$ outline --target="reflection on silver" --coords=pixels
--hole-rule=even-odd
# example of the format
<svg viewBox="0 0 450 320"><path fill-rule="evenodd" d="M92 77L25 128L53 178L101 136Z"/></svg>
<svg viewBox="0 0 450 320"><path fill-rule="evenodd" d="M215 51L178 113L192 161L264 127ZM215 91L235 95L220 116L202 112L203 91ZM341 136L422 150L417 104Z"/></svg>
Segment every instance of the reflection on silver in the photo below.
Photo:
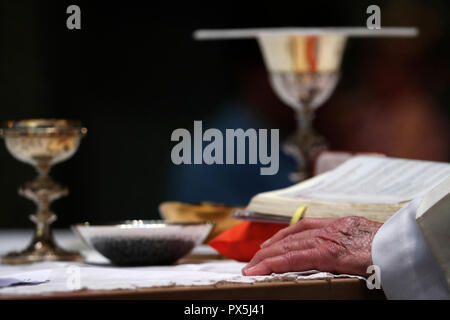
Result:
<svg viewBox="0 0 450 320"><path fill-rule="evenodd" d="M285 151L296 159L299 167L296 179L302 180L308 177L311 166L311 160L318 151L326 147L325 139L318 135L314 130L312 124L314 117L314 110L321 106L329 97L337 85L342 57L347 39L344 35L337 34L309 35L259 35L258 40L266 66L270 74L270 81L273 88L281 100L296 111L298 128L296 133L290 137L283 147Z"/></svg>
<svg viewBox="0 0 450 320"><path fill-rule="evenodd" d="M306 73L284 72L271 72L270 77L271 85L277 93L279 97L283 102L292 107L295 111L300 112L305 106L309 106L312 109L316 109L326 101L332 93L338 83L339 75L337 72L327 73Z"/></svg>
<svg viewBox="0 0 450 320"><path fill-rule="evenodd" d="M8 151L18 160L31 165L38 171L38 177L32 181L24 184L19 190L20 194L36 203L37 213L29 217L36 225L35 233L30 244L23 252L13 252L2 257L2 263L19 264L41 261L51 261L60 260L79 261L83 259L79 253L66 251L56 245L50 230L50 224L56 220L56 215L51 212L50 207L52 201L68 194L68 189L54 182L48 174L53 165L68 159L77 151L82 137L87 133L87 129L82 127L80 123L75 121L47 119L29 119L31 120L11 121L7 122L5 127L0 130L0 135L4 138Z"/></svg>
<svg viewBox="0 0 450 320"><path fill-rule="evenodd" d="M197 245L201 244L210 233L215 224L211 223L170 223L163 221L134 220L117 224L105 225L91 225L87 223L76 225L72 227L75 233L85 242L111 261L114 265L154 265L173 264L179 259L186 255Z"/></svg>

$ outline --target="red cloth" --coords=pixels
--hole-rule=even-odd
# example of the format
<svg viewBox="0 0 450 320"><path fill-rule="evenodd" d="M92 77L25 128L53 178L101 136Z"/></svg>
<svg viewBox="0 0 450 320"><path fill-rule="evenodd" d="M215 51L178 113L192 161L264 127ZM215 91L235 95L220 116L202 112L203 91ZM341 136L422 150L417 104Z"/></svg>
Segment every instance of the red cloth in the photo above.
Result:
<svg viewBox="0 0 450 320"><path fill-rule="evenodd" d="M245 221L223 232L217 236L208 243L211 247L215 249L225 257L243 262L247 262L251 260L255 253L260 249L260 245L280 230L288 226L285 224L279 224L265 223Z"/></svg>

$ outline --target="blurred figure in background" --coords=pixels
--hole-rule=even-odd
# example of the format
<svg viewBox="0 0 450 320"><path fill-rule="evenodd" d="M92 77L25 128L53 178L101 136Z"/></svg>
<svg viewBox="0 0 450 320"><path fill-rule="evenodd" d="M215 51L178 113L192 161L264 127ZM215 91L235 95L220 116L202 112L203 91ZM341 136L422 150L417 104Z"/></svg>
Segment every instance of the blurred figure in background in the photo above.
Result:
<svg viewBox="0 0 450 320"><path fill-rule="evenodd" d="M448 40L443 33L443 21L438 12L422 5L410 6L404 4L400 7L394 2L383 11L383 20L385 25L413 25L418 27L420 31L419 37L412 39L373 39L365 41L360 57L355 61L347 61L352 71L343 73L343 80L330 100L318 112L317 127L327 138L332 148L353 151L364 151L384 153L388 156L437 161L449 161L450 153L449 111L450 113L448 85L449 81L449 68L448 59L443 58L449 54L446 44Z"/></svg>

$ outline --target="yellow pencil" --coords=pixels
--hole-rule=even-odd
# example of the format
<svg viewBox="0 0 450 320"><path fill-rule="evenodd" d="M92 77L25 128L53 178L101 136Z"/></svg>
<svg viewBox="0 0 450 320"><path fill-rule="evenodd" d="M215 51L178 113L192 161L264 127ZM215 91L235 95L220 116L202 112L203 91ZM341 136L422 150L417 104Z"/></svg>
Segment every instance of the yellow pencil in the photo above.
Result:
<svg viewBox="0 0 450 320"><path fill-rule="evenodd" d="M304 205L302 206L301 206L297 209L290 222L290 225L292 225L298 222L303 216L306 211L307 207Z"/></svg>

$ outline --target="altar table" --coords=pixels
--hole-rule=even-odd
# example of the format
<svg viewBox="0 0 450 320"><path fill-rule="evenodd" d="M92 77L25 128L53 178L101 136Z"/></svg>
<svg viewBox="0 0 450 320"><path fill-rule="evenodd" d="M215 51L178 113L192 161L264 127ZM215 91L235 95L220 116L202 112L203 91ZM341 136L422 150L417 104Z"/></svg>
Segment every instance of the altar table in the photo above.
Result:
<svg viewBox="0 0 450 320"><path fill-rule="evenodd" d="M83 272L89 272L91 287L102 289L87 289L82 287L78 289L67 289L64 281L50 279L48 283L10 287L0 289L0 300L33 299L180 299L185 300L206 299L245 300L262 299L280 300L303 299L385 299L382 290L369 290L364 280L353 278L304 279L298 280L291 277L273 278L244 283L240 282L243 278L239 273L241 266L238 262L224 259L215 251L205 245L195 248L192 253L179 261L173 270L178 270L189 276L192 281L196 282L195 277L197 271L204 277L210 272L217 271L224 272L223 276L224 280L209 284L205 282L194 285L183 285L183 279L176 280L177 273L174 273L174 285L155 285L159 279L145 279L145 273L150 268L120 268L110 265L107 260L91 249L87 247L69 230L55 230L55 239L65 248L72 250L80 250L87 258L87 263L75 263L59 262L41 263L25 266L17 266L0 264L0 275L31 270L40 270L55 269L52 271L61 273L71 267L79 268ZM25 247L31 236L31 230L0 230L0 254ZM130 286L126 285L126 280L118 279L122 273L126 275L135 275L135 279L130 278ZM152 287L145 287L146 281L150 281ZM231 270L220 270L220 265ZM161 267L162 272L167 272L167 268ZM219 281L222 274L218 274L219 278L213 278ZM157 266L151 274L159 270ZM140 271L144 275L141 280ZM108 272L114 275L109 277Z"/></svg>

